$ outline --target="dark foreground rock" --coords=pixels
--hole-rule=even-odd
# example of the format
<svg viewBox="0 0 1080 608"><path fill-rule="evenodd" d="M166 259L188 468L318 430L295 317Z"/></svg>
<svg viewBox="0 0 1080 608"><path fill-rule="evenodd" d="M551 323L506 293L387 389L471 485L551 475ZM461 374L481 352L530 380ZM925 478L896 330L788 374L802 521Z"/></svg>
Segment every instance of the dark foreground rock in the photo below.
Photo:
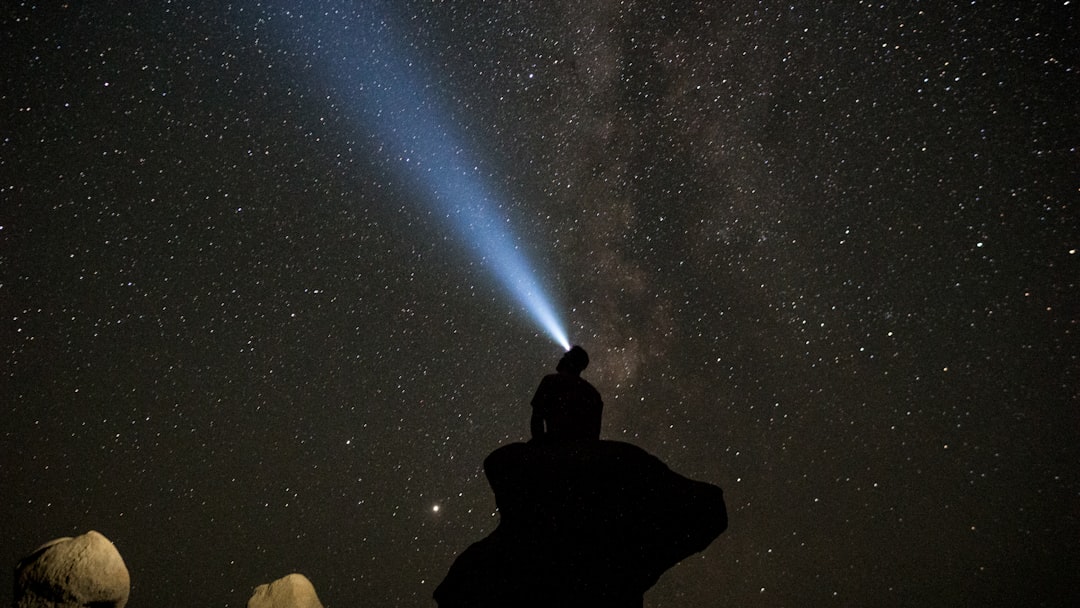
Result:
<svg viewBox="0 0 1080 608"><path fill-rule="evenodd" d="M495 450L483 463L502 517L496 531L463 551L433 595L441 608L569 607L612 608L641 607L644 594L667 569L689 556L706 548L728 525L722 489L675 474L657 458L632 445L611 440L567 445L511 444Z"/></svg>
<svg viewBox="0 0 1080 608"><path fill-rule="evenodd" d="M94 530L80 536L55 539L40 547L16 566L13 605L18 608L124 608L128 600L130 589L129 573L117 549L106 537Z"/></svg>

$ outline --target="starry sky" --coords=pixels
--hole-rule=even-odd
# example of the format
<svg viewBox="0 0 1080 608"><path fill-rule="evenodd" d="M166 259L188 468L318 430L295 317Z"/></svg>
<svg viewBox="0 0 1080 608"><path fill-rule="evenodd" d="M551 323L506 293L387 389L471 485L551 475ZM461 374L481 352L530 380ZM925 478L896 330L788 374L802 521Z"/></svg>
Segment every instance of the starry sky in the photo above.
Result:
<svg viewBox="0 0 1080 608"><path fill-rule="evenodd" d="M1080 568L1080 403L1078 172L1080 63L1076 2L758 2L534 1L252 2L15 3L2 11L0 182L0 488L0 562L10 566L48 539L98 529L117 545L132 573L131 606L244 606L253 587L297 570L309 576L326 606L425 606L458 552L493 530L499 519L480 464L490 450L528 437L529 398L562 350L505 290L465 236L451 226L382 118L403 110L356 103L370 88L423 91L416 112L437 118L488 191L570 335L593 356L586 374L606 399L603 437L636 443L682 474L724 487L731 526L709 549L670 570L645 597L646 606L1060 606L1076 602ZM366 54L350 45L373 32L392 42ZM365 65L397 66L369 83Z"/></svg>

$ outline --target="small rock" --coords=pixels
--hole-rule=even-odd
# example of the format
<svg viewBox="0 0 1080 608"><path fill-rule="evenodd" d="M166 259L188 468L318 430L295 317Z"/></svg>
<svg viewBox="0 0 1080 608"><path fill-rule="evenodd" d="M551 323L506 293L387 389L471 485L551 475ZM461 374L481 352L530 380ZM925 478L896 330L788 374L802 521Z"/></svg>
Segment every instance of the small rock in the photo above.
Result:
<svg viewBox="0 0 1080 608"><path fill-rule="evenodd" d="M247 604L247 608L323 608L312 584L304 575L297 573L292 573L270 583L257 586Z"/></svg>

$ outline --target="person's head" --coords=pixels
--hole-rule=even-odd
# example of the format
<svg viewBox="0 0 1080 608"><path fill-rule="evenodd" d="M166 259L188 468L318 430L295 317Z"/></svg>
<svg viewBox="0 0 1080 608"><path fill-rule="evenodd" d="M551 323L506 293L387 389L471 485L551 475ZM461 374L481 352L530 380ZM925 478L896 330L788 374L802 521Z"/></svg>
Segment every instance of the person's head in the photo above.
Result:
<svg viewBox="0 0 1080 608"><path fill-rule="evenodd" d="M582 347L575 345L563 355L555 369L576 375L578 375L589 365L589 357L586 351Z"/></svg>

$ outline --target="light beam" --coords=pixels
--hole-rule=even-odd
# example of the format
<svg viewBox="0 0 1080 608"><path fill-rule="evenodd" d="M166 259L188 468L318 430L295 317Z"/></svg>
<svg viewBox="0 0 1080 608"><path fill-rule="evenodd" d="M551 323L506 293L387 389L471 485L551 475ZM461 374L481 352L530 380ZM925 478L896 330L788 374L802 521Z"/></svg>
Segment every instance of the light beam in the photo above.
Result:
<svg viewBox="0 0 1080 608"><path fill-rule="evenodd" d="M349 104L343 109L347 118L363 129L372 131L398 159L399 178L423 184L423 196L511 295L554 341L569 351L570 343L560 320L513 233L507 217L456 134L429 85L413 62L401 49L388 24L387 11L380 2L322 4L328 8L310 11L282 8L275 18L283 21L284 34L297 43L328 86Z"/></svg>

